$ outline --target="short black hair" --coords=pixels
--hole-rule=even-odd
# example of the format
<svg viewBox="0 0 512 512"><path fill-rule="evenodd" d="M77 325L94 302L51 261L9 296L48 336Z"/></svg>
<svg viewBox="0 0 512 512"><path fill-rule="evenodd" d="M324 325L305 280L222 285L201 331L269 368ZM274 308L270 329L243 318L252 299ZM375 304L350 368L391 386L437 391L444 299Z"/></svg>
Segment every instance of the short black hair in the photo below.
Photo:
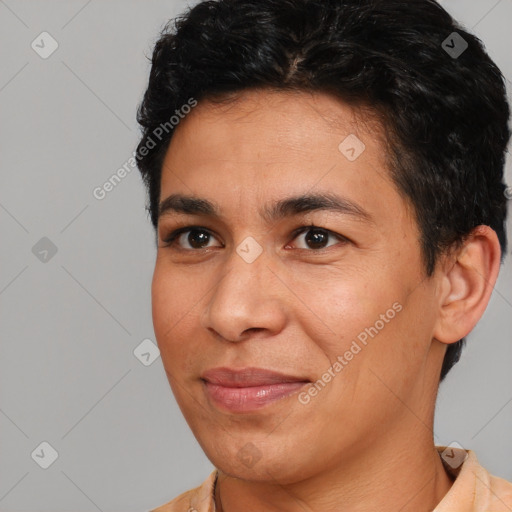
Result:
<svg viewBox="0 0 512 512"><path fill-rule="evenodd" d="M247 89L262 88L330 93L351 105L368 107L382 118L387 138L387 155L391 176L399 192L413 207L421 235L421 245L427 277L432 275L440 253L462 242L472 229L481 224L490 226L497 234L504 257L507 244L505 226L507 207L503 171L510 132L508 125L509 109L503 75L488 55L479 39L465 30L434 0L212 0L199 3L165 25L154 48L149 83L136 115L143 133L137 151L138 165L148 192L147 208L153 225L157 229L162 164L173 133L168 120L192 99L197 100L227 97ZM465 338L448 346L441 370L440 381L459 359Z"/></svg>

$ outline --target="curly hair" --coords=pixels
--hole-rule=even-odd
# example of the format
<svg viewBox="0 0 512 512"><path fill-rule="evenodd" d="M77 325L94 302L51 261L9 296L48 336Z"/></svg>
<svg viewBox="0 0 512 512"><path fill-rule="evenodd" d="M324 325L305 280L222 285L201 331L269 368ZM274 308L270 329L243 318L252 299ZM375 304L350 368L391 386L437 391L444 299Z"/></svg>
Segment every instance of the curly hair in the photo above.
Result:
<svg viewBox="0 0 512 512"><path fill-rule="evenodd" d="M448 248L463 242L472 229L481 224L490 226L497 234L504 256L507 244L505 226L507 207L503 171L510 132L508 125L509 109L503 75L488 55L479 39L465 30L434 0L230 0L211 0L199 3L165 25L153 51L149 83L136 115L143 133L137 149L138 166L148 193L147 207L153 226L157 227L162 163L173 133L173 129L160 130L156 143L152 135L178 110L191 100L228 98L230 94L252 88L322 92L332 94L351 105L364 106L379 115L386 131L388 168L398 191L413 207L421 235L420 241L427 277L433 274L439 255ZM441 381L459 359L465 338L448 346L441 370ZM455 47L455 42L468 45L459 55L447 50Z"/></svg>

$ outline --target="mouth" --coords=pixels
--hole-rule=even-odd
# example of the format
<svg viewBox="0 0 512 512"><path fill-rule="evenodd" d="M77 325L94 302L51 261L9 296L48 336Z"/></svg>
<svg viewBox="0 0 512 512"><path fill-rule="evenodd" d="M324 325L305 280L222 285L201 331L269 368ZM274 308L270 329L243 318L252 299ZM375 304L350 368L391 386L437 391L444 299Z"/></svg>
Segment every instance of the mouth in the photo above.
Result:
<svg viewBox="0 0 512 512"><path fill-rule="evenodd" d="M239 413L255 411L298 392L302 387L312 382L304 377L288 375L261 368L249 367L241 369L232 369L223 367L209 370L203 373L201 377L207 397L214 405L230 412L235 412Z"/></svg>

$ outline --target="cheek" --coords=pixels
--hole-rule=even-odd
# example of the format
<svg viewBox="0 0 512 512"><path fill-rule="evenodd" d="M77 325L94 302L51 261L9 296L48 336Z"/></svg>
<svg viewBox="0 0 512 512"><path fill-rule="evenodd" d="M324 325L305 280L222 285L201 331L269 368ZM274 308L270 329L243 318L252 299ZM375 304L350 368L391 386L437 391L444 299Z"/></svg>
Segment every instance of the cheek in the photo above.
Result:
<svg viewBox="0 0 512 512"><path fill-rule="evenodd" d="M423 293L410 294L409 280L391 274L379 273L378 280L368 273L356 272L328 285L320 292L310 293L311 303L322 318L322 323L330 328L328 335L324 337L310 330L309 335L327 358L326 367L317 370L326 372L336 360L342 364L333 370L341 374L334 379L333 391L338 400L339 395L369 397L368 393L380 395L377 401L385 399L388 392L385 387L379 391L375 386L382 387L373 371L391 384L398 378L401 382L407 374L409 379L418 369L428 345L430 314L422 312ZM359 407L364 408L368 402L365 398ZM402 376L398 377L397 368L402 368Z"/></svg>
<svg viewBox="0 0 512 512"><path fill-rule="evenodd" d="M383 332L398 314L393 305L400 296L385 280L384 275L377 281L367 272L356 271L350 272L345 268L342 275L336 277L336 272L331 271L327 279L315 279L296 283L300 296L307 297L307 304L311 306L307 316L314 321L309 323L308 335L318 343L322 343L322 350L332 359L348 350L355 339L364 343L372 334ZM380 318L384 314L384 321Z"/></svg>
<svg viewBox="0 0 512 512"><path fill-rule="evenodd" d="M154 271L151 290L152 312L153 324L158 343L163 344L165 332L171 328L172 324L172 317L176 311L175 307L177 302L175 290L172 285L172 281L161 271L161 267L157 264Z"/></svg>
<svg viewBox="0 0 512 512"><path fill-rule="evenodd" d="M186 358L192 352L191 347L193 340L191 333L193 325L197 325L197 312L193 305L198 302L194 298L202 295L191 287L189 282L185 285L176 273L166 271L162 265L156 264L153 277L151 293L152 297L152 316L154 330L165 368L169 370L172 366L175 370L178 366L187 365ZM183 340L189 340L186 344Z"/></svg>
<svg viewBox="0 0 512 512"><path fill-rule="evenodd" d="M375 387L373 392L379 395L378 401L388 402L392 405L396 396L405 397L410 394L427 361L431 345L432 329L435 319L434 311L429 300L428 290L417 290L412 296L407 290L396 290L388 295L387 300L382 303L383 308L367 318L367 324L356 339L358 341L361 336L365 344L359 343L362 348L361 355L357 356L361 364L360 368L362 380Z"/></svg>

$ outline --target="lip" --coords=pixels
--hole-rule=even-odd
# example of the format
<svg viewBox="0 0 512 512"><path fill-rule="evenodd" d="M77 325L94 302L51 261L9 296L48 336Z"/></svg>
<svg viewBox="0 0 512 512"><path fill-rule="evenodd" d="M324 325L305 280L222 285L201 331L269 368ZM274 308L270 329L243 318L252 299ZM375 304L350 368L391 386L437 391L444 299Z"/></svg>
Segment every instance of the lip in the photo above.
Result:
<svg viewBox="0 0 512 512"><path fill-rule="evenodd" d="M288 375L262 368L250 367L239 369L234 369L223 367L208 370L200 376L204 384L205 391L209 399L222 408L231 412L250 412L264 407L293 394L311 381L304 377Z"/></svg>

